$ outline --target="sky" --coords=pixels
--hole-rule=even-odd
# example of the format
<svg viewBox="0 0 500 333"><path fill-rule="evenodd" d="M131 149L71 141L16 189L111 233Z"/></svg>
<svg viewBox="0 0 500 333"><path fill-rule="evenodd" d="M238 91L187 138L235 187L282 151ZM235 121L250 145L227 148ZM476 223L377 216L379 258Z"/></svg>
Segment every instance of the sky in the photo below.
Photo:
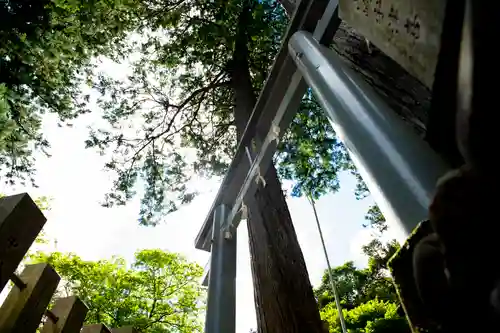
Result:
<svg viewBox="0 0 500 333"><path fill-rule="evenodd" d="M9 194L28 192L33 198L44 195L50 198L51 209L45 214L48 220L45 227L48 238L53 240L47 249L75 253L86 260L106 259L118 254L131 263L135 251L148 248L158 248L183 254L190 260L204 266L208 263L209 253L194 249L194 240L212 204L219 185L218 180L198 180L195 186L203 192L192 203L165 217L158 227L140 227L137 221L139 206L138 197L124 207L104 208L99 204L111 186L111 176L103 171L104 158L94 151L83 148L88 134L87 126L97 122L98 114L83 115L72 127L58 127L56 118L51 115L45 116L42 129L51 143L51 158L39 157L36 164L38 188L2 188L2 193ZM361 246L370 240L370 231L363 228L364 216L373 201L369 198L359 201L354 198L355 179L347 173L340 175L341 190L337 193L325 195L317 201L317 208L331 264L340 265L351 259L359 266L366 265L366 259L361 252ZM326 264L311 206L305 198L288 198L287 201L313 286L319 286ZM256 327L246 225L242 222L238 230L237 293L237 333L247 333L250 328ZM292 183L285 183L283 188L289 188Z"/></svg>

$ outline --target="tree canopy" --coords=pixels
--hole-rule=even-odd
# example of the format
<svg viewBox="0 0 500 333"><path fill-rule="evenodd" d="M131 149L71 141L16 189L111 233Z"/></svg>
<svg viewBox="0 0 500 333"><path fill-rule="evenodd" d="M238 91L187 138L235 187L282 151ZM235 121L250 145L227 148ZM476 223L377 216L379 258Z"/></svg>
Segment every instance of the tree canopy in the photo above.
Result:
<svg viewBox="0 0 500 333"><path fill-rule="evenodd" d="M53 266L62 279L58 292L63 295L75 295L82 299L89 308L85 323L103 323L111 327L133 326L143 333L170 332L202 332L200 316L204 309L204 293L199 281L203 272L200 266L190 263L180 256L176 254L153 249L138 251L135 255L134 262L128 265L123 258L115 257L109 260L86 261L74 254L55 252L49 254L40 252L33 255L32 262L47 262Z"/></svg>
<svg viewBox="0 0 500 333"><path fill-rule="evenodd" d="M378 299L373 299L354 308L349 310L343 308L343 313L348 331L355 333L398 333L411 332L405 318L398 313L398 305L388 301L382 301ZM329 303L321 312L321 318L329 323L329 332L342 333L342 331L338 317L338 312L334 303Z"/></svg>
<svg viewBox="0 0 500 333"><path fill-rule="evenodd" d="M371 267L364 269L360 269L356 268L353 262L349 260L344 265L332 268L333 277L338 291L342 307L348 309L352 309L366 302L375 298L390 301L397 301L397 296L392 281L387 275ZM322 308L334 300L333 296L330 290L329 276L325 270L321 285L315 291L320 308Z"/></svg>
<svg viewBox="0 0 500 333"><path fill-rule="evenodd" d="M364 251L369 257L369 268L361 269L356 268L353 262L346 262L344 265L332 268L334 280L338 291L343 313L349 332L370 332L375 333L410 332L406 319L401 313L398 296L387 270L387 261L390 257L393 250L383 252L392 247L397 248L396 244L391 243L385 246L378 242L373 242L364 247ZM329 275L325 270L321 285L315 291L322 319L329 323L330 332L342 332L333 295L330 290Z"/></svg>
<svg viewBox="0 0 500 333"><path fill-rule="evenodd" d="M128 31L137 26L140 10L139 2L134 0L100 1L39 0L41 1L12 0L0 2L0 174L7 183L13 184L17 181L34 181L34 150L48 154L49 143L40 131L43 114L56 113L61 121L67 122L88 111L89 96L81 93L83 84L91 78L94 58L100 55L112 56L117 60L127 47L124 42Z"/></svg>
<svg viewBox="0 0 500 333"><path fill-rule="evenodd" d="M10 183L28 180L35 182L34 150L50 155L49 143L40 131L42 116L49 112L55 113L66 123L89 111L90 96L84 86L90 84L100 96L99 104L110 127L93 129L86 145L113 155L105 168L117 172L114 187L106 197L106 205L125 204L136 192L135 184L144 185L140 223L155 224L160 213L170 212L193 198L196 192L187 185L193 175L223 175L233 154L236 142L235 119L235 82L231 79L234 68L236 42L243 31L246 36L247 58L254 98L262 88L288 22L284 11L277 1L164 1L148 0L92 1L45 0L35 3L19 0L1 4L0 46L0 123L2 127L0 138L0 160L4 179ZM305 96L298 114L279 145L277 159L280 177L297 181L292 194L300 196L306 187L316 198L323 193L338 190L337 172L344 166L346 154L310 91ZM95 58L102 56L130 65L130 72L126 79L117 79L104 72L96 73ZM244 10L251 12L244 27L238 23ZM186 158L186 152L194 154L196 158Z"/></svg>
<svg viewBox="0 0 500 333"><path fill-rule="evenodd" d="M349 261L340 266L332 268L332 274L339 296L347 328L352 332L388 333L393 332L410 332L409 327L400 307L397 293L388 269L387 263L401 246L395 239L384 244L380 238L385 229L374 235L370 242L362 246L362 251L368 258L368 267L361 269L356 267L353 261ZM325 270L321 285L315 289L315 294L321 314L322 319L328 321L330 332L341 332L341 327L338 318L338 313L329 281L330 277L327 270ZM379 218L383 219L382 214L373 214ZM376 228L384 223L380 223L373 226ZM370 215L365 218L369 220L374 215Z"/></svg>
<svg viewBox="0 0 500 333"><path fill-rule="evenodd" d="M281 178L294 181L291 195L297 197L304 195L316 200L322 195L329 192L336 192L340 187L338 179L338 173L351 167L347 152L332 128L311 90L308 90L303 99L297 114L278 146L278 151L275 158L279 174Z"/></svg>
<svg viewBox="0 0 500 333"><path fill-rule="evenodd" d="M280 44L287 22L283 9L273 0L225 1L223 7L220 1L196 1L166 2L164 11L158 12L149 8L148 29L136 45L136 59L130 63L132 69L126 79L116 79L102 72L94 86L101 95L99 103L109 124L108 128L95 128L86 145L113 155L105 167L117 174L113 190L106 196L106 205L124 204L136 193L135 184L144 184L140 223L145 224L156 224L159 214L175 210L179 205L190 201L195 194L187 185L193 174L208 176L223 175L233 155L236 141L237 104L243 97L236 93L243 83L238 82L234 72L241 69L235 63L240 55L236 50L238 43L244 43L245 55L251 80L249 103L243 103L245 108L252 108L255 99L263 84ZM325 191L338 189L337 171L342 165L345 153L310 92L305 97L299 112L280 145L277 159L281 178L299 180L294 192L299 195L305 186L317 188L317 195ZM185 151L189 151L196 157L186 158ZM249 16L242 25L241 15ZM247 113L240 128L246 125ZM241 40L243 34L247 40Z"/></svg>

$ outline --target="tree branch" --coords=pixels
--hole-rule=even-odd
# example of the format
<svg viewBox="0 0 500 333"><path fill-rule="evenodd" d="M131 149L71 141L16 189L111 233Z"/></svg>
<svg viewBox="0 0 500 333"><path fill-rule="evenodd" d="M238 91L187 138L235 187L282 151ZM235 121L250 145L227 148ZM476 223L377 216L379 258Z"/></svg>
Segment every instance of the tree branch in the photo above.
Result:
<svg viewBox="0 0 500 333"><path fill-rule="evenodd" d="M147 141L143 144L141 148L134 152L134 155L131 160L133 164L140 153L155 140L159 138L164 135L170 131L177 117L186 105L190 103L196 96L202 93L205 94L209 91L216 88L229 85L231 81L217 82L220 76L219 74L214 81L207 86L200 88L196 90L189 96L179 105L177 110L169 122L164 130L157 134L146 138ZM176 131L174 134L178 133L181 130L187 126L183 126L180 130ZM194 114L197 115L197 112Z"/></svg>
<svg viewBox="0 0 500 333"><path fill-rule="evenodd" d="M156 287L156 275L153 270L152 272L153 278L153 303L149 313L148 318L151 319L154 313L156 306L157 300L158 302Z"/></svg>
<svg viewBox="0 0 500 333"><path fill-rule="evenodd" d="M144 330L148 328L157 323L162 323L164 318L168 316L180 313L182 313L185 311L174 311L170 312L166 312L162 314L157 318L154 320L149 322L146 326L142 327L143 331ZM175 324L170 322L164 322L166 323L180 327L179 324Z"/></svg>

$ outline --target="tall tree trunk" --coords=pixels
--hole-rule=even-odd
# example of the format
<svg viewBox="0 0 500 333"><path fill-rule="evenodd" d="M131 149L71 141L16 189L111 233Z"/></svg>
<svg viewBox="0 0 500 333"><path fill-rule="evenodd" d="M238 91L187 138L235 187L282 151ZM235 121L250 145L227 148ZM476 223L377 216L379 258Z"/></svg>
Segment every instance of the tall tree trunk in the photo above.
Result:
<svg viewBox="0 0 500 333"><path fill-rule="evenodd" d="M257 321L259 333L305 333L323 333L321 321L302 253L280 183L275 168L271 166L265 176L266 186L260 185L252 201L247 203L249 210L249 218L247 222L251 260ZM250 19L251 5L243 10L239 21L237 38L230 68L232 83L235 95L235 111L234 115L237 128L238 139L240 139L256 101L251 84L249 69L246 29Z"/></svg>

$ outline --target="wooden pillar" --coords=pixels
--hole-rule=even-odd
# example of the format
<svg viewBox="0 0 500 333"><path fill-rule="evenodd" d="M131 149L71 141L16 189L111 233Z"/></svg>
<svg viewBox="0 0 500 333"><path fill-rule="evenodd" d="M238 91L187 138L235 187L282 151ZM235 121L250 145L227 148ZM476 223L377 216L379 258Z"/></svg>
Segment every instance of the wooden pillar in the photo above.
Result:
<svg viewBox="0 0 500 333"><path fill-rule="evenodd" d="M15 286L12 289L0 309L0 332L5 333L34 333L38 327L44 313L59 282L60 278L56 272L48 264L43 263L39 264L26 266L19 278L27 285L21 290Z"/></svg>
<svg viewBox="0 0 500 333"><path fill-rule="evenodd" d="M139 331L132 327L124 327L122 328L113 328L111 331L111 333L139 333Z"/></svg>
<svg viewBox="0 0 500 333"><path fill-rule="evenodd" d="M79 333L84 322L88 309L84 303L80 299L75 296L71 296L69 297L57 299L51 311L54 316L58 318L56 322L49 319L44 325L41 333Z"/></svg>
<svg viewBox="0 0 500 333"><path fill-rule="evenodd" d="M91 325L87 325L83 327L80 333L111 333L111 331L103 324L93 324Z"/></svg>
<svg viewBox="0 0 500 333"><path fill-rule="evenodd" d="M0 198L0 291L4 288L24 256L44 225L46 220L42 213L28 194L24 193L16 195Z"/></svg>

